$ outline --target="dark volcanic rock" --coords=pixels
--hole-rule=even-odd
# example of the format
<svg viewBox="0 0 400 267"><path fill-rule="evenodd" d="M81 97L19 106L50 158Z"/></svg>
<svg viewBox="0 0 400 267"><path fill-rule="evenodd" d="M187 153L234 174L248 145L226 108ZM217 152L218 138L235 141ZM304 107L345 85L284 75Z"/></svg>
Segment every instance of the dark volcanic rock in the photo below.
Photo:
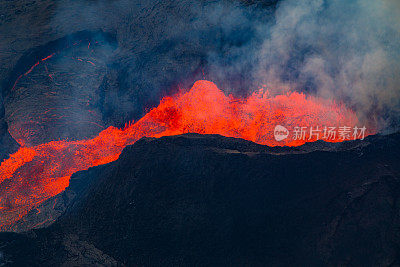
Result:
<svg viewBox="0 0 400 267"><path fill-rule="evenodd" d="M8 126L3 117L4 115L4 109L2 105L1 96L0 97L0 162L1 162L6 158L8 158L9 154L14 153L12 152L18 151L17 150L19 146L17 142L12 138L8 131Z"/></svg>
<svg viewBox="0 0 400 267"><path fill-rule="evenodd" d="M79 33L59 39L44 46L38 47L27 52L18 62L10 81L8 92L3 91L7 96L4 101L5 109L5 118L8 124L11 135L21 144L36 145L55 140L62 139L77 140L92 137L104 129L101 113L95 105L98 101L99 95L98 89L105 74L107 59L115 48L113 37L100 32L79 32ZM39 55L41 59L33 69L28 63L34 61ZM21 76L21 72L26 74Z"/></svg>
<svg viewBox="0 0 400 267"><path fill-rule="evenodd" d="M35 145L52 140L88 138L99 133L106 125L122 126L129 121L139 119L150 108L158 104L161 97L177 91L178 87L189 88L197 79L206 78L215 81L222 87L231 80L211 76L207 71L207 59L210 54L228 56L234 50L252 40L255 29L249 26L247 19L234 21L224 14L237 7L250 11L262 10L256 13L265 20L269 20L276 4L276 0L252 1L229 1L218 3L214 1L129 1L123 0L107 2L97 1L43 1L20 0L0 2L0 76L1 106L5 106L5 115L0 113L0 119L6 121L12 135L22 144ZM96 47L93 42L85 49L88 39L82 32L86 32L94 38L98 32L113 36L117 50L101 46ZM218 19L210 19L209 10L215 10L219 7ZM241 82L247 78L232 73ZM44 62L40 61L56 52L52 58ZM235 90L248 88L240 83ZM229 22L226 30L220 20ZM75 42L83 45L73 46ZM38 61L42 63L33 68ZM256 16L249 13L253 20Z"/></svg>
<svg viewBox="0 0 400 267"><path fill-rule="evenodd" d="M368 266L399 264L400 227L399 208L400 180L400 134L387 136L374 136L363 142L350 143L330 151L295 152L274 150L242 140L215 136L186 135L156 139L143 139L125 149L118 161L75 174L66 192L74 192L76 197L65 213L50 227L20 235L0 234L3 259L13 263L36 265L82 264L90 262L98 264L159 265L360 265ZM81 247L86 253L72 253Z"/></svg>

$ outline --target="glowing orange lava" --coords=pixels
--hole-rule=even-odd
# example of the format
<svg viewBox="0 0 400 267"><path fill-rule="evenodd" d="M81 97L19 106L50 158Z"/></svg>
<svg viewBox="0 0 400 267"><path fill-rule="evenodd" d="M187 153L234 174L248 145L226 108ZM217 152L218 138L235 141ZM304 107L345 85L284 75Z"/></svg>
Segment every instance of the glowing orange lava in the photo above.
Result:
<svg viewBox="0 0 400 267"><path fill-rule="evenodd" d="M32 147L22 147L0 165L0 224L3 228L13 223L24 216L30 210L45 200L61 192L68 186L70 176L75 172L99 165L115 161L125 147L145 136L150 137L157 137L187 133L215 134L246 139L261 144L272 146L296 146L301 145L308 141L315 141L315 136L310 140L293 140L292 136L280 142L275 141L273 133L274 127L278 124L283 125L291 132L295 126L328 126L357 125L358 120L355 114L343 106L319 98L307 97L303 94L297 93L269 97L267 93L257 92L246 99L238 99L231 96L225 96L223 92L218 89L214 83L206 81L197 81L189 92L182 92L172 97L166 97L162 99L158 107L153 109L137 122L128 125L123 129L112 127L106 129L93 139L78 141L55 141Z"/></svg>

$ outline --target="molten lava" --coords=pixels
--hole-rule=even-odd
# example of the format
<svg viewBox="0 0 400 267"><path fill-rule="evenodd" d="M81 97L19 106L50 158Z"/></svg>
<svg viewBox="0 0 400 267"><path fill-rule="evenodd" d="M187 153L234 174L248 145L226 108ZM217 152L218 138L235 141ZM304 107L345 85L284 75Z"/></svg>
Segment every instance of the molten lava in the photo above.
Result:
<svg viewBox="0 0 400 267"><path fill-rule="evenodd" d="M189 92L182 92L172 97L166 97L162 99L158 107L153 109L137 122L128 125L123 129L112 127L106 129L93 139L78 141L54 141L32 147L22 147L0 165L0 225L4 229L26 215L28 211L37 206L45 200L61 192L68 186L70 176L75 172L99 165L115 161L126 146L145 136L150 137L157 137L187 133L215 134L246 139L261 144L272 146L296 146L301 145L308 141L316 141L316 136L309 140L293 140L292 136L280 142L275 141L273 133L276 124L284 125L291 132L295 126L340 126L345 125L352 126L357 125L358 120L355 114L341 105L317 98L307 97L303 94L297 93L269 97L267 93L257 92L245 99L238 99L231 96L226 96L212 82L204 81L197 81Z"/></svg>

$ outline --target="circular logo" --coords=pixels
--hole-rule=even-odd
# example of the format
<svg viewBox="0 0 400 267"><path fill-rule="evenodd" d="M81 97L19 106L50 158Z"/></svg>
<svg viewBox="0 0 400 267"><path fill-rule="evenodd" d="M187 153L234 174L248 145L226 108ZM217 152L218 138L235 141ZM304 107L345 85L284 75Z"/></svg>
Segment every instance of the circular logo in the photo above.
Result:
<svg viewBox="0 0 400 267"><path fill-rule="evenodd" d="M277 125L274 130L274 136L276 141L281 141L287 138L289 134L289 131L284 127L280 125Z"/></svg>

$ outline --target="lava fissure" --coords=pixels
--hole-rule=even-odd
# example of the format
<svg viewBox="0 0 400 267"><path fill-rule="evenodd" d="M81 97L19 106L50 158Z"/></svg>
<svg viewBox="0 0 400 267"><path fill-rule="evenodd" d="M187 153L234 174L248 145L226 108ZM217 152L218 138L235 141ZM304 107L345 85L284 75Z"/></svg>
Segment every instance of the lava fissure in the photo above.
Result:
<svg viewBox="0 0 400 267"><path fill-rule="evenodd" d="M354 112L332 102L313 97L307 97L303 94L293 93L271 97L266 93L259 91L245 99L238 99L231 96L227 96L211 82L205 81L197 81L189 91L179 93L172 97L164 97L158 106L149 111L143 118L134 123L130 123L121 129L110 127L104 130L93 139L77 141L55 141L31 147L22 147L0 165L0 224L3 230L24 216L27 212L47 199L62 192L68 185L70 176L77 171L85 170L91 167L115 161L126 146L132 144L142 137L157 137L189 133L212 134L219 134L224 136L241 138L265 145L274 146L298 146L308 142L316 141L316 137L305 140L296 140L289 138L279 142L274 139L273 131L276 125L283 125L291 132L295 126L326 126L357 125L358 120Z"/></svg>

